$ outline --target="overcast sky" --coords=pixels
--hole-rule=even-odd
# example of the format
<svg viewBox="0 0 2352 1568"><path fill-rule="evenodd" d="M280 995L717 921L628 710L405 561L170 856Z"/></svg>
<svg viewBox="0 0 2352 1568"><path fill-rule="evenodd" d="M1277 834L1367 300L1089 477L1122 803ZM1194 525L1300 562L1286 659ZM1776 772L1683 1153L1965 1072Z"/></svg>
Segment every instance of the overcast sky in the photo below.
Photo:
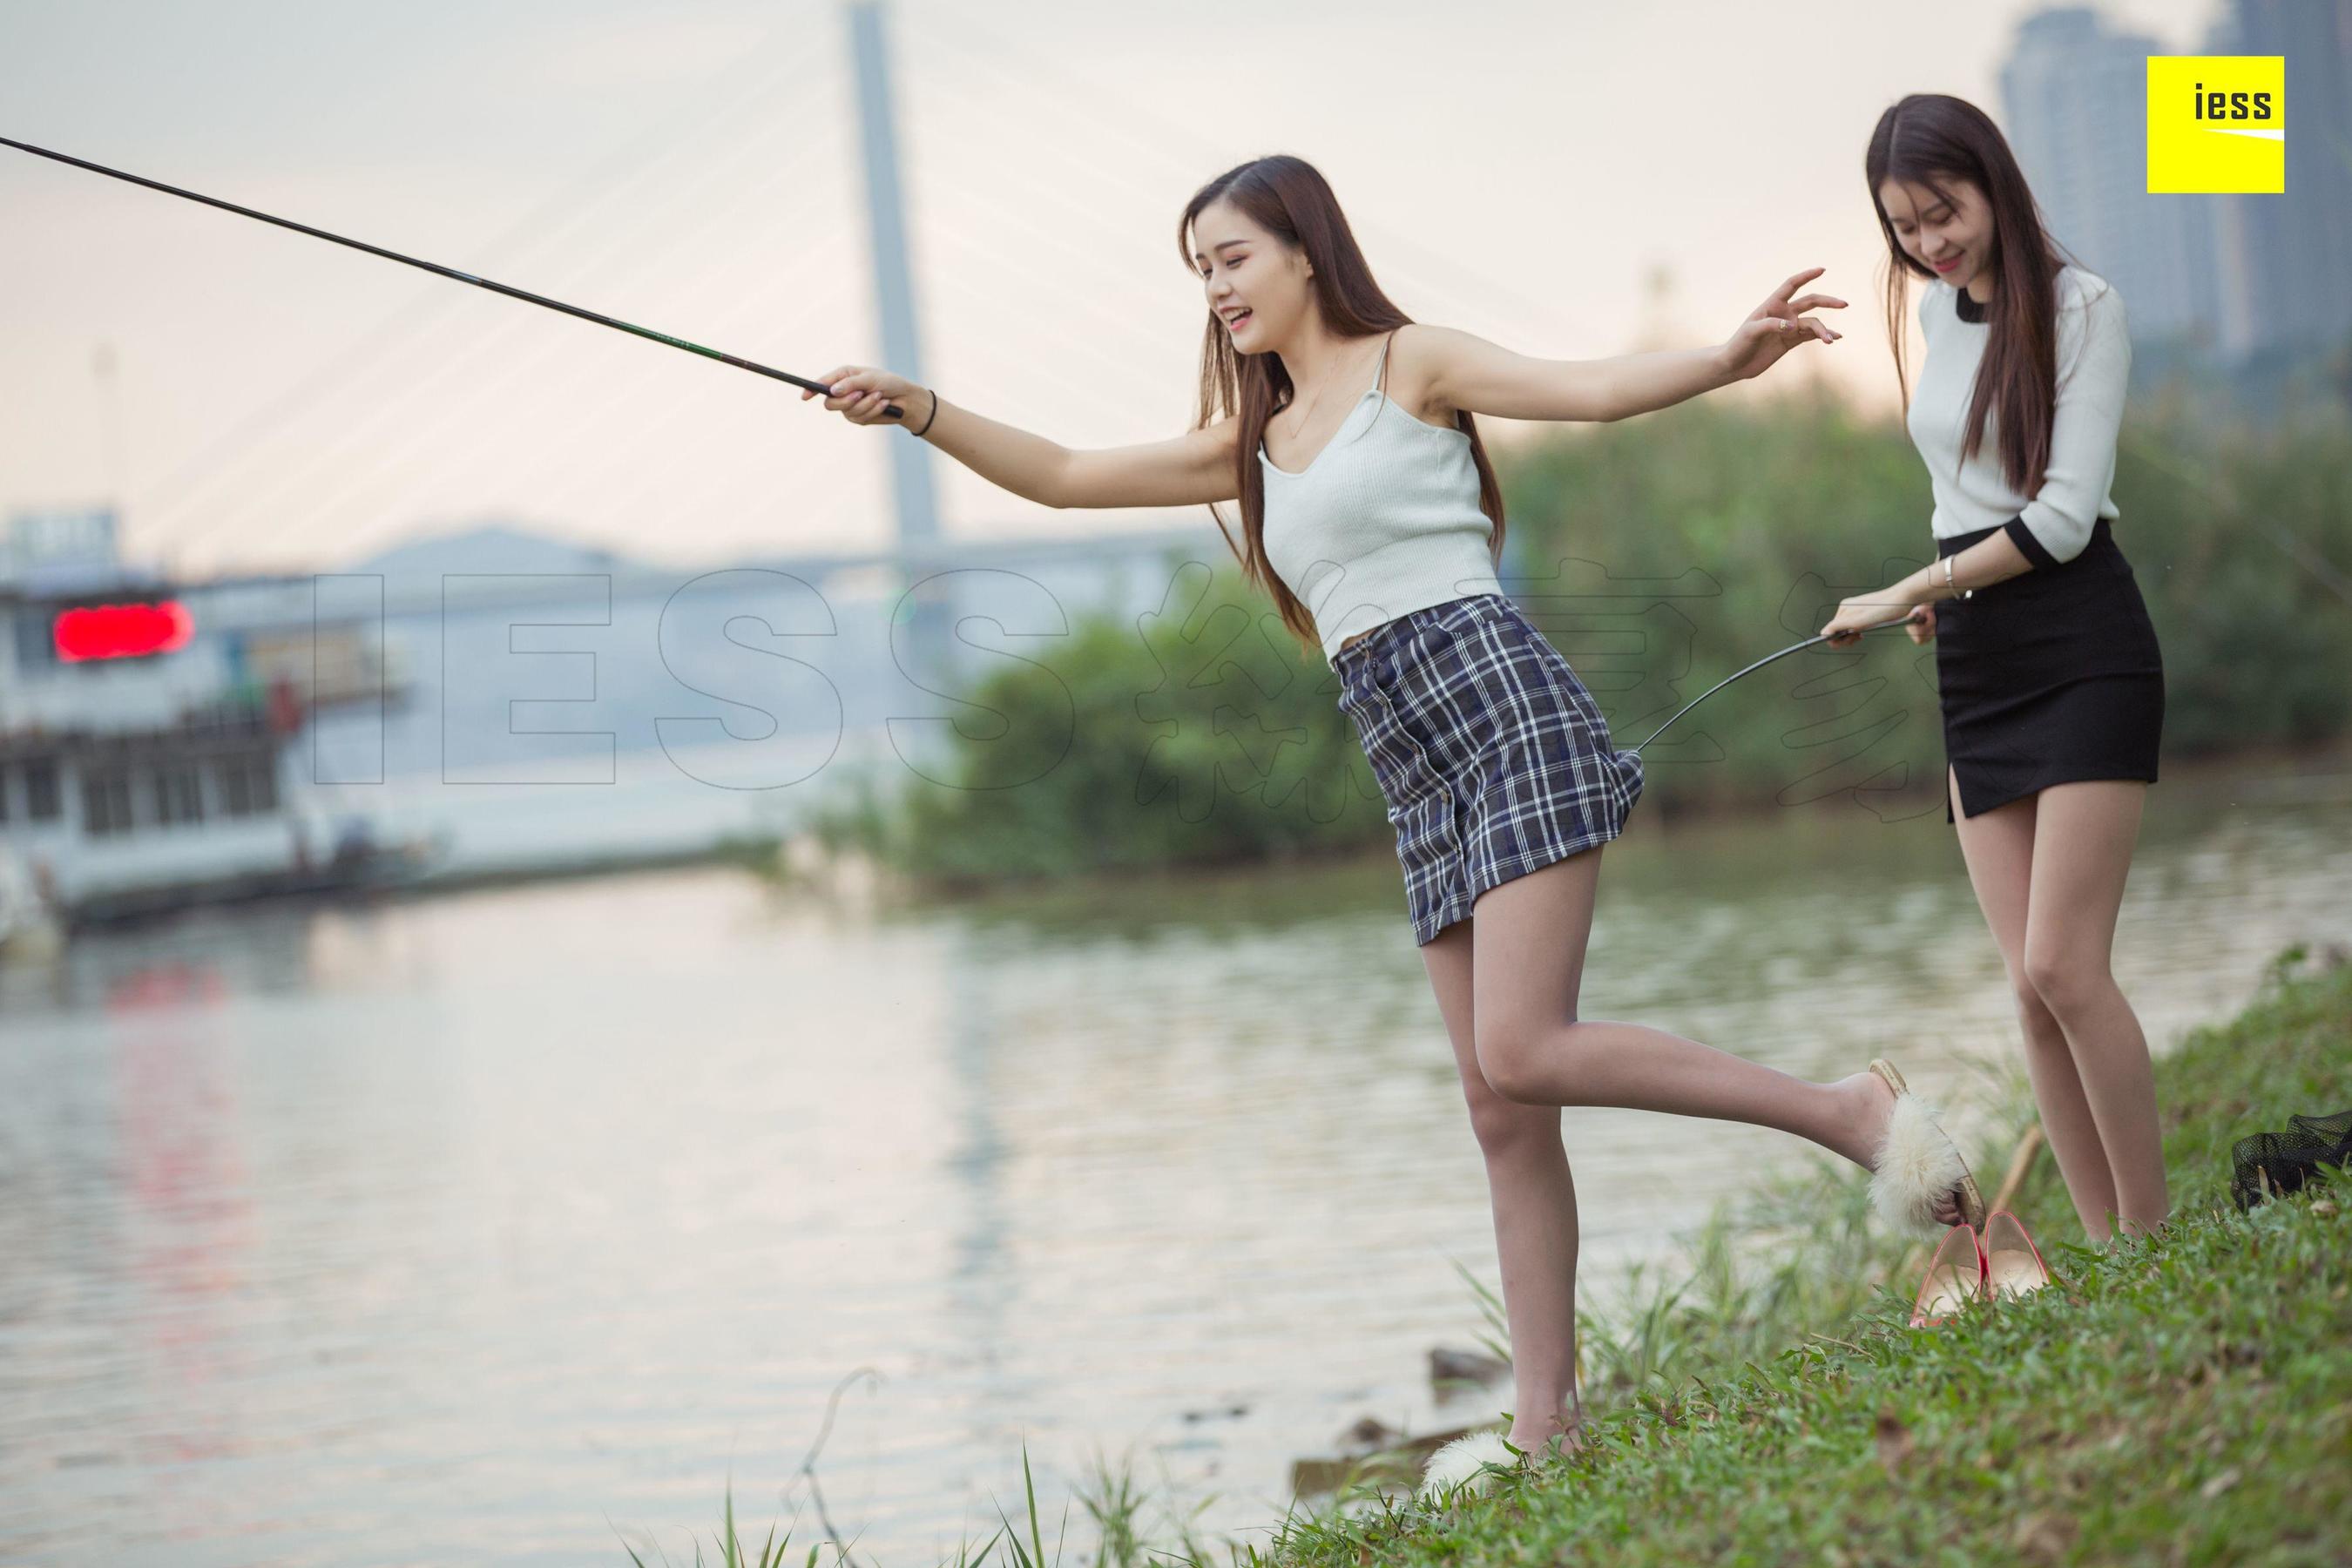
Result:
<svg viewBox="0 0 2352 1568"><path fill-rule="evenodd" d="M887 6L924 346L919 375L967 406L1080 447L1167 438L1187 427L1204 305L1174 250L1175 216L1199 183L1248 156L1288 151L1325 171L1390 293L1408 313L1552 358L1612 354L1659 325L1688 343L1717 342L1790 270L1823 265L1822 286L1850 300L1840 344L1801 351L1865 399L1892 404L1892 368L1873 304L1881 248L1859 168L1875 115L1906 90L1954 91L2000 113L1996 78L2024 0L1937 8L1832 0L1797 9L1730 0L1594 4L1297 3L1211 8L895 0ZM333 567L396 542L492 518L688 565L761 550L857 548L885 535L887 429L855 430L785 385L254 221L0 148L0 510L121 500L129 551L186 569ZM843 8L743 0L415 0L395 6L332 0L0 0L0 132L528 289L808 375L879 358ZM938 458L944 525L952 536L1117 525L1118 518L1037 509ZM2214 0L2116 0L2104 13L2185 53L2202 37ZM1528 427L1488 422L1498 444Z"/></svg>

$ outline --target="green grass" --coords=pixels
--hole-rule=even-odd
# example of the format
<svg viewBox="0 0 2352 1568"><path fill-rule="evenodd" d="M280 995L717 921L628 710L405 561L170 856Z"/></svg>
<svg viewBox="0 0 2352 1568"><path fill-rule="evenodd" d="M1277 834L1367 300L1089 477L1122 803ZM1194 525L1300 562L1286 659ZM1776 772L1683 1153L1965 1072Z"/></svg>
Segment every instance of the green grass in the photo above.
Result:
<svg viewBox="0 0 2352 1568"><path fill-rule="evenodd" d="M1605 1561L1612 1563L2243 1562L2341 1563L2352 1553L2352 1260L2340 1182L2240 1214L2227 1199L2230 1144L2296 1111L2335 1111L2352 1102L2352 966L2297 977L2301 951L2276 962L2261 997L2228 1026L2200 1031L2158 1066L2175 1216L2157 1236L2097 1249L2060 1242L2043 1247L2061 1288L1973 1310L1930 1332L1907 1328L1908 1300L1880 1277L1870 1305L1783 1344L1769 1360L1738 1353L1758 1332L1788 1324L1780 1301L1725 1266L1684 1292L1700 1304L1618 1321L1609 1335L1607 1380L1631 1396L1594 1422L1591 1449L1441 1511L1382 1502L1298 1522L1268 1553L1281 1563ZM2015 1205L2054 1236L2072 1211L2051 1162L2042 1160ZM1874 1257L1841 1218L1825 1236L1829 1263ZM1801 1292L1780 1269L1764 1283Z"/></svg>
<svg viewBox="0 0 2352 1568"><path fill-rule="evenodd" d="M1871 1231L1863 1173L1823 1163L1714 1218L1668 1275L1638 1278L1621 1303L1580 1312L1588 1448L1442 1508L1419 1505L1394 1480L1356 1483L1244 1542L1202 1543L1172 1512L1157 1540L1141 1524L1147 1499L1107 1468L1078 1491L1097 1539L1072 1563L2342 1563L2352 1560L2352 1255L2343 1177L2240 1214L2228 1199L2231 1144L2295 1112L2330 1113L2352 1104L2352 963L2321 969L2298 946L2273 960L2256 999L2234 1020L2195 1032L2157 1066L2174 1215L2157 1234L2097 1249L2055 1239L2078 1230L2053 1162L2043 1153L2012 1205L2034 1226L2057 1287L2015 1301L1979 1305L1931 1331L1908 1329L1909 1290L1927 1247ZM1047 1555L1026 1453L1027 1530L1006 1526L957 1562L1061 1563L1061 1541ZM2032 1110L2016 1078L2000 1091L2008 1125L2021 1133ZM1499 1304L1479 1286L1489 1327L1500 1333Z"/></svg>

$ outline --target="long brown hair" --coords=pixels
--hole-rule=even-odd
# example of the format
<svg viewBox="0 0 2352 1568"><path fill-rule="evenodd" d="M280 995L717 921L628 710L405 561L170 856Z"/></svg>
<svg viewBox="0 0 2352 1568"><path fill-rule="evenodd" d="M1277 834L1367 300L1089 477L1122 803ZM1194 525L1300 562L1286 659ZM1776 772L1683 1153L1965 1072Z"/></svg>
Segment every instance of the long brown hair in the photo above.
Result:
<svg viewBox="0 0 2352 1568"><path fill-rule="evenodd" d="M1196 280L1200 278L1190 241L1194 220L1212 203L1223 199L1279 241L1304 251L1313 268L1312 294L1326 326L1345 339L1391 331L1411 321L1379 287L1328 184L1313 165L1293 155L1279 154L1253 159L1217 176L1197 190L1183 210L1177 235L1180 258ZM1206 317L1195 430L1229 415L1237 417L1236 475L1244 542L1236 544L1214 502L1209 508L1248 581L1271 595L1284 625L1310 651L1321 647L1309 612L1270 565L1263 545L1264 480L1257 456L1267 420L1292 402L1297 394L1279 356L1270 352L1245 355L1234 350L1229 331L1211 308ZM1505 528L1500 488L1469 410L1456 410L1454 425L1467 436L1479 479L1479 508L1491 520L1490 555L1500 565Z"/></svg>
<svg viewBox="0 0 2352 1568"><path fill-rule="evenodd" d="M1911 94L1884 110L1870 140L1864 162L1868 190L1890 253L1885 283L1886 321L1906 416L1910 397L1905 354L1909 276L1933 280L1935 273L1905 252L1878 194L1886 181L1916 182L1958 205L1943 181L1965 178L1984 194L1995 225L1992 255L1997 285L1989 313L1989 336L1974 385L1963 447L1963 460L1978 452L1988 419L1998 410L2000 464L2005 480L2015 493L2032 495L2042 485L2050 452L2056 393L2056 276L2072 258L2051 239L2021 168L2000 131L1984 112L1963 99L1943 94Z"/></svg>

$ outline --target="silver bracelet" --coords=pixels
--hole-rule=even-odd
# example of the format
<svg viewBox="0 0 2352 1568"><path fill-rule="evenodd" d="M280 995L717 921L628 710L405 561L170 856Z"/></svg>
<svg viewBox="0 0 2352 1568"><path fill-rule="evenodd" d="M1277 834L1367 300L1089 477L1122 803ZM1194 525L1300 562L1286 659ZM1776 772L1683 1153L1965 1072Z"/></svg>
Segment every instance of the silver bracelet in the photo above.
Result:
<svg viewBox="0 0 2352 1568"><path fill-rule="evenodd" d="M1952 596L1965 600L1972 596L1975 591L1974 587L1965 590L1958 590L1952 556L1947 554L1945 561L1947 587L1953 590Z"/></svg>

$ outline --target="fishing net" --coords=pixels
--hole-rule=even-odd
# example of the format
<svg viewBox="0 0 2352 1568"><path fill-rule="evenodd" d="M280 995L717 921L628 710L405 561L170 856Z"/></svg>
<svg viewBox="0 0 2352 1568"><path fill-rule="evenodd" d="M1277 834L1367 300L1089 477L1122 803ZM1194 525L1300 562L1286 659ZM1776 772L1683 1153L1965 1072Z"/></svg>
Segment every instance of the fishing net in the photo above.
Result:
<svg viewBox="0 0 2352 1568"><path fill-rule="evenodd" d="M2272 1195L2302 1188L2317 1164L2325 1163L2340 1168L2352 1159L2352 1110L2326 1118L2291 1115L2285 1133L2263 1131L2236 1142L2232 1151L2233 1173L2231 1194L2239 1208L2244 1210Z"/></svg>

